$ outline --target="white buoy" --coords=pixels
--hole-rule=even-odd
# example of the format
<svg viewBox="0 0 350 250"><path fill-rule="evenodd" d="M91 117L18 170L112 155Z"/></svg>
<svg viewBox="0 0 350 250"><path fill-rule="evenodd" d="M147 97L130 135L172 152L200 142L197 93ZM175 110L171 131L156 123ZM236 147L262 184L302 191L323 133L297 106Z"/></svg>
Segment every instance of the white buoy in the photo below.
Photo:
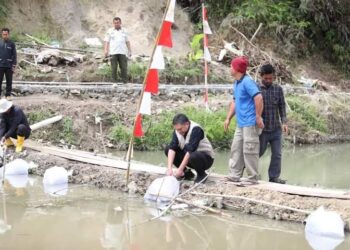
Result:
<svg viewBox="0 0 350 250"><path fill-rule="evenodd" d="M5 165L6 172L5 170L5 178L6 176L19 175L28 175L29 164L24 160L22 159L16 159ZM0 176L2 176L2 171L0 171Z"/></svg>
<svg viewBox="0 0 350 250"><path fill-rule="evenodd" d="M322 205L320 208L310 214L305 221L306 222L305 231L305 236L307 240L311 247L315 250L332 250L342 243L344 239L344 223L341 217L338 213L331 211L326 211Z"/></svg>
<svg viewBox="0 0 350 250"><path fill-rule="evenodd" d="M165 176L167 177L158 178L153 181L147 190L147 191L144 197L147 200L154 201L167 202L179 194L179 190L180 186L178 180L173 176Z"/></svg>
<svg viewBox="0 0 350 250"><path fill-rule="evenodd" d="M65 168L61 167L54 166L46 170L44 174L43 183L49 185L58 185L68 183L68 172Z"/></svg>

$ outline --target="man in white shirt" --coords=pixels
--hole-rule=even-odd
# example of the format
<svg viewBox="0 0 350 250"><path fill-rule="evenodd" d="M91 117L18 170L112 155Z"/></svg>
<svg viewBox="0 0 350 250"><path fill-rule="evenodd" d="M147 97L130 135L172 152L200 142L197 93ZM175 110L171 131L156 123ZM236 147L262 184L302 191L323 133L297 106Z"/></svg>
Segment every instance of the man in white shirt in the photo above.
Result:
<svg viewBox="0 0 350 250"><path fill-rule="evenodd" d="M122 22L120 17L115 17L113 20L114 27L108 30L105 37L104 42L105 40L104 52L106 57L110 56L111 61L112 75L113 81L117 82L117 72L118 64L121 72L121 76L123 83L127 83L128 78L127 71L127 56L131 57L131 48L127 33L125 29L121 27Z"/></svg>

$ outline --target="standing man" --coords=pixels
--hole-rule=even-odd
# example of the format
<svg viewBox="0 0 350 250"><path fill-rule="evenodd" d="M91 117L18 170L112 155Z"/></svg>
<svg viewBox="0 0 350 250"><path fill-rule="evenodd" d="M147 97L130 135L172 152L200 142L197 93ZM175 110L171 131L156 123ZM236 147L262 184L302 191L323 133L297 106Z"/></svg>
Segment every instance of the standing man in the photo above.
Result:
<svg viewBox="0 0 350 250"><path fill-rule="evenodd" d="M15 70L17 62L17 58L16 47L14 43L9 38L10 34L10 30L7 28L3 28L2 31L2 38L0 41L0 98L1 96L2 86L2 82L5 75L6 79L6 89L5 98L10 99L12 88L12 80L13 74Z"/></svg>
<svg viewBox="0 0 350 250"><path fill-rule="evenodd" d="M30 136L31 130L27 119L24 113L20 107L12 105L13 103L5 99L0 99L0 133L1 143L4 143L7 147L14 146L14 144L11 138L17 139L16 152L20 153L23 149L24 140Z"/></svg>
<svg viewBox="0 0 350 250"><path fill-rule="evenodd" d="M127 83L128 79L127 64L127 56L131 57L131 48L127 32L121 25L122 23L121 18L115 17L113 20L114 27L108 30L104 40L105 41L104 50L105 57L110 56L112 72L112 77L114 82L118 81L117 80L117 72L118 64L120 69L122 81L123 83Z"/></svg>
<svg viewBox="0 0 350 250"><path fill-rule="evenodd" d="M264 121L265 126L261 135L260 136L260 157L263 155L269 143L271 147L271 159L268 173L270 182L285 184L285 180L280 179L281 168L282 132L288 133L285 98L284 97L283 90L280 85L272 84L275 76L275 70L271 64L267 64L262 66L260 70L261 80L260 88L263 96L264 106L262 117Z"/></svg>
<svg viewBox="0 0 350 250"><path fill-rule="evenodd" d="M168 166L167 175L173 175L177 178L183 178L186 180L190 180L194 178L194 175L190 169L196 170L197 176L194 182L197 183L206 181L207 175L205 171L211 167L214 161L214 152L211 144L205 135L203 130L199 125L194 122L189 120L187 116L183 114L177 114L173 119L173 123L174 130L171 143L166 147L165 152L168 159ZM178 168L174 174L172 168L173 164Z"/></svg>
<svg viewBox="0 0 350 250"><path fill-rule="evenodd" d="M239 182L243 174L244 166L247 170L248 180L247 184L256 184L259 178L258 170L259 150L259 137L260 131L265 127L261 116L263 108L263 98L259 89L255 81L245 73L248 66L248 61L246 57L238 57L232 60L231 67L232 74L235 80L233 88L234 94L233 100L231 102L224 125L225 132L228 128L232 118L236 113L237 125L231 148L231 153L229 163L230 171L228 180L234 182Z"/></svg>

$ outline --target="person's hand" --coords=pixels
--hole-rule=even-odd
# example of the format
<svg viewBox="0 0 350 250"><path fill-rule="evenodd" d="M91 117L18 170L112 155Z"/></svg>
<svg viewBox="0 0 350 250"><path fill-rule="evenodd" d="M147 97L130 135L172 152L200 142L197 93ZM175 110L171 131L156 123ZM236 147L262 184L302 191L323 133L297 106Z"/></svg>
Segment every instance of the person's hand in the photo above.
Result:
<svg viewBox="0 0 350 250"><path fill-rule="evenodd" d="M180 178L184 176L184 171L179 169L177 169L175 175L176 178Z"/></svg>
<svg viewBox="0 0 350 250"><path fill-rule="evenodd" d="M104 55L106 59L109 55L108 51L104 51Z"/></svg>
<svg viewBox="0 0 350 250"><path fill-rule="evenodd" d="M168 168L166 174L168 176L173 176L173 170L170 168Z"/></svg>
<svg viewBox="0 0 350 250"><path fill-rule="evenodd" d="M224 123L224 131L227 132L230 124L230 119L226 119Z"/></svg>
<svg viewBox="0 0 350 250"><path fill-rule="evenodd" d="M286 134L288 135L289 133L288 125L287 124L283 124L282 127L282 131Z"/></svg>
<svg viewBox="0 0 350 250"><path fill-rule="evenodd" d="M2 137L0 143L3 145L5 142L6 138L4 137Z"/></svg>
<svg viewBox="0 0 350 250"><path fill-rule="evenodd" d="M264 127L264 125L263 120L261 116L257 116L256 119L257 126L261 129L265 128Z"/></svg>
<svg viewBox="0 0 350 250"><path fill-rule="evenodd" d="M16 65L13 65L12 67L12 71L15 72L16 69Z"/></svg>
<svg viewBox="0 0 350 250"><path fill-rule="evenodd" d="M128 56L131 60L132 55L131 51L128 52Z"/></svg>

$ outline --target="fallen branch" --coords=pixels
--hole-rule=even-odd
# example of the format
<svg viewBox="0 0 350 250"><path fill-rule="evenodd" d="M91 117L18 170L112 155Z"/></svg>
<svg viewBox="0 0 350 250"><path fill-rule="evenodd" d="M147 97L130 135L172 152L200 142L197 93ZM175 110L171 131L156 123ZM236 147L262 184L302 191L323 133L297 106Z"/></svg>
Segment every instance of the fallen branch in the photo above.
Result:
<svg viewBox="0 0 350 250"><path fill-rule="evenodd" d="M232 218L233 217L229 214L225 213L220 210L216 209L206 206L198 204L196 204L187 200L182 199L180 198L176 198L176 201L187 204L191 206L197 207L206 211L208 211L215 214L223 216Z"/></svg>
<svg viewBox="0 0 350 250"><path fill-rule="evenodd" d="M233 195L225 195L210 193L205 193L193 192L190 194L203 196L220 197L225 198L238 199L247 201L261 204L282 209L289 210L295 212L306 214L310 214L311 212L311 211L293 208L288 206L281 205L269 202L258 200L251 198Z"/></svg>
<svg viewBox="0 0 350 250"><path fill-rule="evenodd" d="M263 25L264 24L260 23L257 29L250 40L251 44L252 43L258 33Z"/></svg>

